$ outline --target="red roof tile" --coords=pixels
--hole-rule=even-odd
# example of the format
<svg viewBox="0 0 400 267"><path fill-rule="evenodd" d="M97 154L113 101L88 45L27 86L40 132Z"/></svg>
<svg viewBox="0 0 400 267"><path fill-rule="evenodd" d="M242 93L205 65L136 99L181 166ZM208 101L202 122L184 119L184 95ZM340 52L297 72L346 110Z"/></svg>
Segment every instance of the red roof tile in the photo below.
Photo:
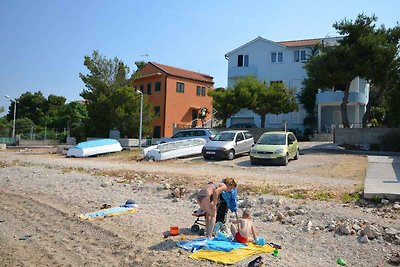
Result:
<svg viewBox="0 0 400 267"><path fill-rule="evenodd" d="M209 75L187 70L174 67L161 64L153 62L148 62L151 64L170 75L189 79L194 80L202 81L206 82L213 83L213 77Z"/></svg>
<svg viewBox="0 0 400 267"><path fill-rule="evenodd" d="M286 41L276 42L278 43L285 46L290 47L307 46L313 46L319 43L320 43L322 38L317 38L319 39L310 39L298 40Z"/></svg>

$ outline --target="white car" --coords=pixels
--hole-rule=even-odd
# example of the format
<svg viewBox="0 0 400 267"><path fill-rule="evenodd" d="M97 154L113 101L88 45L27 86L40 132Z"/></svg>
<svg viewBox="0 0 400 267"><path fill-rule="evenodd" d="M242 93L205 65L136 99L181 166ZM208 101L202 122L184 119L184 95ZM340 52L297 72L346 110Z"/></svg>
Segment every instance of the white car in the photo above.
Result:
<svg viewBox="0 0 400 267"><path fill-rule="evenodd" d="M217 158L221 158L226 159L233 160L235 156L241 154L245 153L249 153L251 148L254 144L254 139L252 135L248 131L236 130L232 130L228 131L224 131L220 133L209 142L205 144L202 150L202 154L204 159Z"/></svg>

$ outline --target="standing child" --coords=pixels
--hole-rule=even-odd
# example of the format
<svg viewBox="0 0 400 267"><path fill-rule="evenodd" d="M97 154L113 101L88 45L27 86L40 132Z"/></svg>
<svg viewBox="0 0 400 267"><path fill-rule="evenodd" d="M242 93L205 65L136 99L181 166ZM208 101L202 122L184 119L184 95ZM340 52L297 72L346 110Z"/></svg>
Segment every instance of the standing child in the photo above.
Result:
<svg viewBox="0 0 400 267"><path fill-rule="evenodd" d="M234 240L241 243L254 242L257 236L256 233L254 225L251 219L251 212L247 209L243 211L243 214L241 219L232 221L231 230L232 235L234 236Z"/></svg>

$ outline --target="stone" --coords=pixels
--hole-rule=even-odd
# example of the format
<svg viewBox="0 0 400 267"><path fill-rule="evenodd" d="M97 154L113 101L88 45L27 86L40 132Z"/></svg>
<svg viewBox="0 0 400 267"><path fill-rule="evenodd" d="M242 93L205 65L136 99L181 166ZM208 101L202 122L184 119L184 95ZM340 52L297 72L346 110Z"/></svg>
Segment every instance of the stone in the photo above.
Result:
<svg viewBox="0 0 400 267"><path fill-rule="evenodd" d="M263 211L258 211L253 213L253 217L260 217L264 214Z"/></svg>
<svg viewBox="0 0 400 267"><path fill-rule="evenodd" d="M104 188L105 188L112 185L112 182L110 181L104 181L99 185Z"/></svg>
<svg viewBox="0 0 400 267"><path fill-rule="evenodd" d="M400 210L400 204L394 204L393 207L394 210Z"/></svg>
<svg viewBox="0 0 400 267"><path fill-rule="evenodd" d="M341 233L345 235L350 235L351 233L350 227L349 227L347 223L343 223L345 224L341 224L339 227L340 234Z"/></svg>
<svg viewBox="0 0 400 267"><path fill-rule="evenodd" d="M275 203L276 207L278 207L285 203L285 200L283 199L278 199Z"/></svg>
<svg viewBox="0 0 400 267"><path fill-rule="evenodd" d="M284 215L280 212L278 212L277 211L276 216L279 221L282 221L284 219Z"/></svg>
<svg viewBox="0 0 400 267"><path fill-rule="evenodd" d="M361 228L358 224L353 224L352 229L354 229L356 232L362 229Z"/></svg>
<svg viewBox="0 0 400 267"><path fill-rule="evenodd" d="M385 199L383 199L382 198L381 203L385 205L389 204L389 200Z"/></svg>
<svg viewBox="0 0 400 267"><path fill-rule="evenodd" d="M306 212L302 209L297 209L296 212L297 215L304 215Z"/></svg>
<svg viewBox="0 0 400 267"><path fill-rule="evenodd" d="M400 231L397 230L393 228L386 228L385 231L386 234L391 235L396 235L400 233Z"/></svg>
<svg viewBox="0 0 400 267"><path fill-rule="evenodd" d="M308 233L311 232L312 228L312 221L308 221L307 225L303 227L303 231Z"/></svg>
<svg viewBox="0 0 400 267"><path fill-rule="evenodd" d="M368 225L364 228L363 233L363 235L367 235L369 239L373 239L379 237L380 235L380 234L379 230L375 227L369 224L366 224Z"/></svg>
<svg viewBox="0 0 400 267"><path fill-rule="evenodd" d="M288 210L287 213L289 216L293 216L297 214L292 210Z"/></svg>
<svg viewBox="0 0 400 267"><path fill-rule="evenodd" d="M361 235L360 242L361 243L369 243L369 240L367 235L363 235L362 237Z"/></svg>

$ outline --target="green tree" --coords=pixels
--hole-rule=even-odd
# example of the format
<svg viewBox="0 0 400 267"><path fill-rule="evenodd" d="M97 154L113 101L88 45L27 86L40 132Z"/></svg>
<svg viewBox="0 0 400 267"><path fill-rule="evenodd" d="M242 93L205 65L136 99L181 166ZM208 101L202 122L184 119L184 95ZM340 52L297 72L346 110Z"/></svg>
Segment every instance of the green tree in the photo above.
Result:
<svg viewBox="0 0 400 267"><path fill-rule="evenodd" d="M42 92L39 91L34 93L29 92L23 93L20 97L16 99L17 101L17 118L21 118L25 117L31 119L35 124L39 124L41 118L45 115L46 111L46 105L47 99L43 96ZM15 102L13 100L9 107L9 111L7 115L7 120L13 120L14 112L14 106Z"/></svg>
<svg viewBox="0 0 400 267"><path fill-rule="evenodd" d="M215 116L218 120L222 120L223 124L225 125L227 119L236 113L239 112L240 108L238 104L236 102L236 97L233 90L231 89L227 89L220 87L213 90L209 90L208 95L212 97L213 98L212 103L213 107L216 111Z"/></svg>
<svg viewBox="0 0 400 267"><path fill-rule="evenodd" d="M393 73L396 69L398 62L398 45L400 38L400 26L386 29L383 24L378 28L375 24L378 18L374 15L370 17L363 14L359 14L354 22L350 20L344 20L333 25L344 38L340 42L341 45L346 45L350 47L355 55L353 59L357 60L353 63L355 66L357 75L366 79L377 88L377 94L370 96L363 119L363 125L365 128L371 117L371 107L380 105L383 99L384 91L388 90L393 83Z"/></svg>
<svg viewBox="0 0 400 267"><path fill-rule="evenodd" d="M283 113L287 113L295 111L298 111L298 107L294 91L286 88L283 83L274 83L269 86L264 86L259 92L257 96L255 105L252 109L261 117L261 128L265 128L265 116L268 114L273 114L278 115Z"/></svg>
<svg viewBox="0 0 400 267"><path fill-rule="evenodd" d="M85 55L84 64L90 72L87 74L80 73L80 77L86 86L81 95L87 102L88 119L86 125L86 130L89 135L102 137L108 135L110 129L118 129L122 135L130 137L137 136L139 124L139 117L140 99L139 95L135 95L134 89L130 84L126 77L129 72L129 68L121 61L117 58L110 60L99 54L98 51L94 51L91 57ZM147 96L144 96L143 114L145 114L143 122L143 133L147 134L151 133L151 126L153 115L153 110L146 100Z"/></svg>

